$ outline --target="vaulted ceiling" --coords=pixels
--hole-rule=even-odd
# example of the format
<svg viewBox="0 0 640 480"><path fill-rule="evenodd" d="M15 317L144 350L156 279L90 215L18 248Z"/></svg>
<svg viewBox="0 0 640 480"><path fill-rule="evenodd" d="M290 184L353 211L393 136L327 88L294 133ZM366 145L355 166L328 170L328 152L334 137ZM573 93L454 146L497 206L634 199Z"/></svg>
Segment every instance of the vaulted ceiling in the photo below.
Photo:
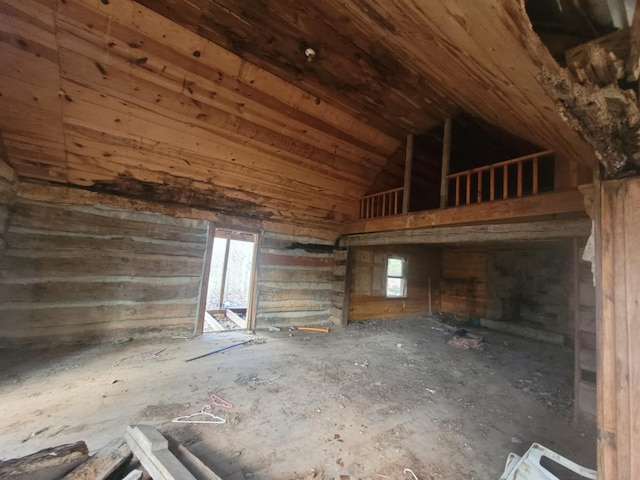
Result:
<svg viewBox="0 0 640 480"><path fill-rule="evenodd" d="M367 192L394 152L399 151L408 132L422 133L460 111L467 112L542 147L556 150L563 157L591 161L594 153L564 120L536 78L543 68L557 70L557 65L535 34L521 5L510 0L371 0L299 2L281 0L0 0L0 128L10 162L22 178L68 184L96 190L166 202L176 202L249 217L318 226L334 226L356 214L358 197ZM310 62L305 54L307 47L316 51Z"/></svg>

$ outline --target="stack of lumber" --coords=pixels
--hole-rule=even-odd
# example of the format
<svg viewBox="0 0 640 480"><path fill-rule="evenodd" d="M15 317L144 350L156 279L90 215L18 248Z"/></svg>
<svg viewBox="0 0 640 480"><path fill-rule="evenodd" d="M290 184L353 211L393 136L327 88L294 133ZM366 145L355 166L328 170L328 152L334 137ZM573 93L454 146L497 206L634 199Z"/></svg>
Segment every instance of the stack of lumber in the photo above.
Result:
<svg viewBox="0 0 640 480"><path fill-rule="evenodd" d="M27 456L0 462L0 478L14 480L135 480L143 479L164 480L222 480L182 445L171 438L166 438L153 427L145 425L137 425L127 427L126 439L115 440L96 452L93 456L89 456L88 448L84 441L48 448Z"/></svg>

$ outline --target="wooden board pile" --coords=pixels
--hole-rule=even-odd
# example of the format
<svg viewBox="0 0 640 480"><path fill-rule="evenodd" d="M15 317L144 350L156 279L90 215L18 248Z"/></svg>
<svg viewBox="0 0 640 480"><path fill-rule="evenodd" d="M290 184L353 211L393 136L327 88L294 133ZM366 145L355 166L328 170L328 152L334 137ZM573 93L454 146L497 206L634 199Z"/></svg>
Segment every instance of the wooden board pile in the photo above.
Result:
<svg viewBox="0 0 640 480"><path fill-rule="evenodd" d="M222 480L182 445L169 437L165 437L153 427L145 425L128 426L125 439L119 439L102 448L90 457L87 446L84 441L48 448L27 456L0 462L0 478L14 480L137 480L142 479L165 480Z"/></svg>

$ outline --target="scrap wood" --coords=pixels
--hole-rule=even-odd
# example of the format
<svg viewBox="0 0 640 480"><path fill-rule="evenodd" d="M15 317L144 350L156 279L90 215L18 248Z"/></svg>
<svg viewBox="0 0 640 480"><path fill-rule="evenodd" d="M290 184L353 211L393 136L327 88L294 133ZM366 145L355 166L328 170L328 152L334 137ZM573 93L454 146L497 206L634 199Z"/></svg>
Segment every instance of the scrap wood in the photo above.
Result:
<svg viewBox="0 0 640 480"><path fill-rule="evenodd" d="M12 459L0 462L0 478L14 480L57 480L69 472L88 459L88 448L84 441L80 441L75 443L62 445L56 447L44 449L30 455L16 459Z"/></svg>
<svg viewBox="0 0 640 480"><path fill-rule="evenodd" d="M131 460L132 456L131 450L124 439L119 439L108 444L97 452L86 461L65 476L64 475L63 480L105 480L113 473Z"/></svg>
<svg viewBox="0 0 640 480"><path fill-rule="evenodd" d="M136 457L154 480L221 480L221 478L213 472L196 457L183 446L170 437L166 438L153 427L146 425L129 425L127 429L127 441Z"/></svg>
<svg viewBox="0 0 640 480"><path fill-rule="evenodd" d="M168 449L168 441L153 427L146 425L128 425L126 433L126 439L132 451L141 464L154 480L198 480L187 469Z"/></svg>
<svg viewBox="0 0 640 480"><path fill-rule="evenodd" d="M297 330L304 331L312 331L325 333L329 333L330 329L329 328L311 327L296 327Z"/></svg>
<svg viewBox="0 0 640 480"><path fill-rule="evenodd" d="M254 338L246 341L234 344L231 345L226 347L220 348L211 352L201 355L187 359L185 362L189 362L198 359L202 358L218 353L222 352L229 349L254 342Z"/></svg>

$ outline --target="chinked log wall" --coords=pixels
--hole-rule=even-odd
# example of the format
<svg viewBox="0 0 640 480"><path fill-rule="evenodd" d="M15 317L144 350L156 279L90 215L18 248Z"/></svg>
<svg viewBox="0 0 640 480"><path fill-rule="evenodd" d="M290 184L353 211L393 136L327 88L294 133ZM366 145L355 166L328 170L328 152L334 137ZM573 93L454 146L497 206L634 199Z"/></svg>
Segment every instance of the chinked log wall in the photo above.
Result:
<svg viewBox="0 0 640 480"><path fill-rule="evenodd" d="M266 232L261 239L258 260L259 264L257 289L258 293L256 316L257 327L317 324L329 322L334 278L335 260L331 241ZM318 252L311 245L327 245L327 251ZM308 249L302 248L301 244L306 244Z"/></svg>
<svg viewBox="0 0 640 480"><path fill-rule="evenodd" d="M178 328L191 331L194 325L207 235L207 222L201 220L177 219L165 215L98 206L57 205L18 198L11 208L6 236L7 250L0 264L0 330L6 341L40 341L44 339L66 342L89 342L132 333L157 332Z"/></svg>
<svg viewBox="0 0 640 480"><path fill-rule="evenodd" d="M6 250L6 231L8 227L9 213L10 206L14 201L16 193L16 178L13 169L7 165L4 161L0 159L0 260L1 262ZM2 145L0 141L0 147Z"/></svg>

